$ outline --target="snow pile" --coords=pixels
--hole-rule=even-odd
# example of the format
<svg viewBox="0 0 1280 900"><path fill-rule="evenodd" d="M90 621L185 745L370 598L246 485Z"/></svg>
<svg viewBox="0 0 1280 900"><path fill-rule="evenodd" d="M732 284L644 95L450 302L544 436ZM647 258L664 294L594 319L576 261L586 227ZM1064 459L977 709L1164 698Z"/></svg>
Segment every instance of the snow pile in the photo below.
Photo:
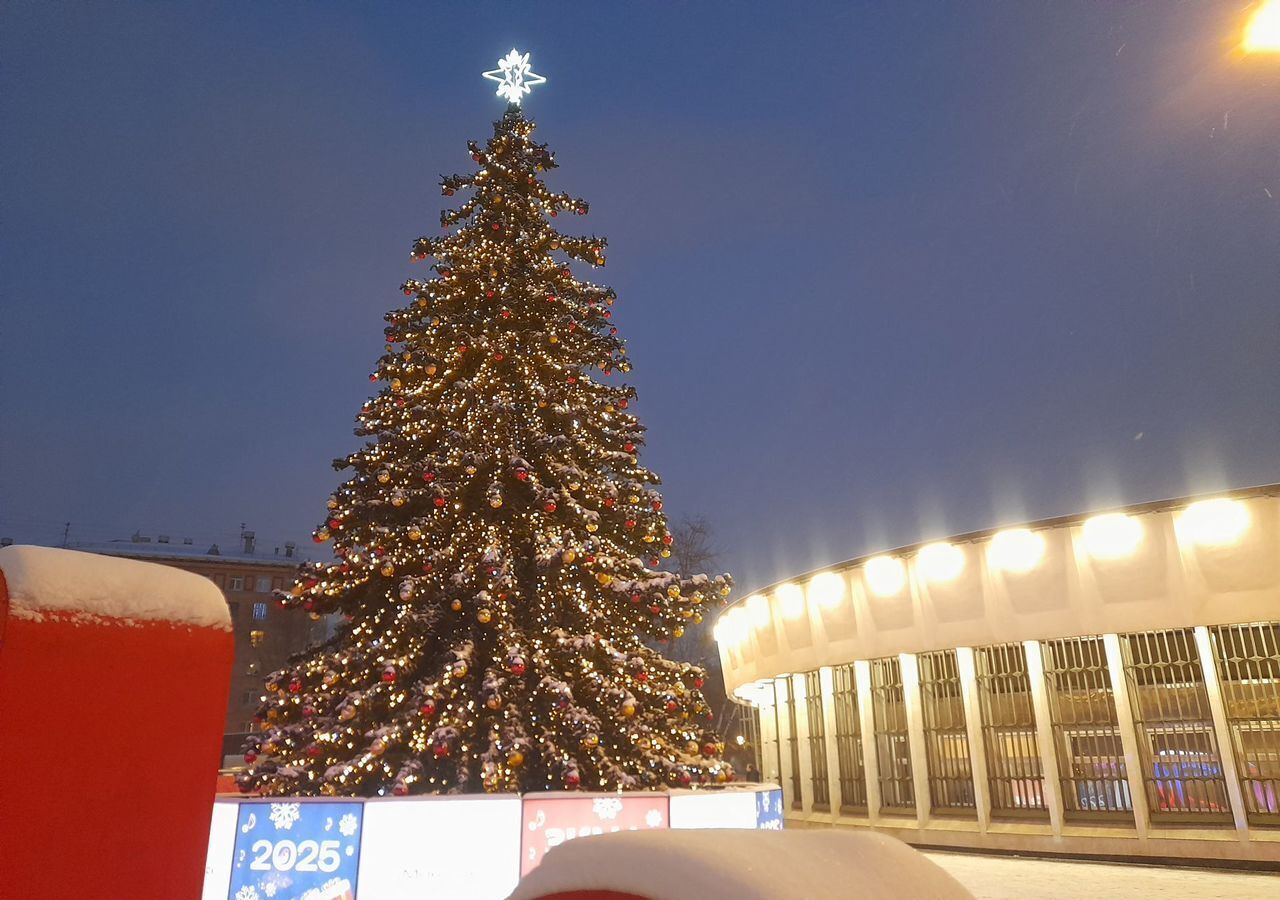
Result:
<svg viewBox="0 0 1280 900"><path fill-rule="evenodd" d="M157 620L230 630L231 624L228 607L220 591L209 579L174 567L70 550L16 545L0 548L0 569L6 582L12 617L39 620L47 613L72 613L88 622L96 619Z"/></svg>
<svg viewBox="0 0 1280 900"><path fill-rule="evenodd" d="M524 878L508 900L533 900L559 892L609 890L633 894L653 900L705 900L710 897L731 897L735 900L823 900L827 898L972 900L973 895L941 867L898 840L878 833L828 830L758 831L708 829L689 831L632 831L612 833L567 842L552 849L540 866Z"/></svg>

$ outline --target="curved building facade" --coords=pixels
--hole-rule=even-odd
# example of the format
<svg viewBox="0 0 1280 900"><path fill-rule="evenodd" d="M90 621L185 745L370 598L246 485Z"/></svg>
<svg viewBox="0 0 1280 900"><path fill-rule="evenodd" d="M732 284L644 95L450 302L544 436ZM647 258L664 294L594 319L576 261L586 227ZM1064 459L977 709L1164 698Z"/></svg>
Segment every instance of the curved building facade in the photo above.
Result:
<svg viewBox="0 0 1280 900"><path fill-rule="evenodd" d="M783 784L790 826L870 827L921 845L1104 856L1241 861L1280 867L1280 484L1211 497L1188 498L969 534L853 560L770 587L730 605L715 626L728 692L758 710L764 775Z"/></svg>

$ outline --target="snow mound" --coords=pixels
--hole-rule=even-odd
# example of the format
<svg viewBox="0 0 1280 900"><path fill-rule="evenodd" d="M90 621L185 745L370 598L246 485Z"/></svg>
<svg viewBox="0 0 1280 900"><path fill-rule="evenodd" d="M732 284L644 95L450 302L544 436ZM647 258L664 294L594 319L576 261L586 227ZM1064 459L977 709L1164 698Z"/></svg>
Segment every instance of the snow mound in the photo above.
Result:
<svg viewBox="0 0 1280 900"><path fill-rule="evenodd" d="M652 900L706 900L711 897L730 897L736 900L824 900L828 898L970 900L974 896L942 868L899 840L878 833L828 830L758 831L708 829L691 831L641 831L612 833L569 841L551 850L539 867L527 875L507 900L533 900L562 892L604 890L633 894Z"/></svg>
<svg viewBox="0 0 1280 900"><path fill-rule="evenodd" d="M221 592L209 579L174 567L77 551L33 546L14 545L0 548L0 571L4 575L12 617L39 620L47 613L73 613L87 621L102 619L169 622L231 630L229 610Z"/></svg>

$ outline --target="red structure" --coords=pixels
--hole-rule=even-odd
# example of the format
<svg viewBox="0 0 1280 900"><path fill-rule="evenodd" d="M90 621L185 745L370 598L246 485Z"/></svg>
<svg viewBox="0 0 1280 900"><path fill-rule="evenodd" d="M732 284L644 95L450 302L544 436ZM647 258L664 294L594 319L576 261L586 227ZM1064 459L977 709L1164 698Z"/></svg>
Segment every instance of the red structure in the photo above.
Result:
<svg viewBox="0 0 1280 900"><path fill-rule="evenodd" d="M218 763L234 644L221 594L207 579L155 565L49 548L10 547L0 549L0 701L5 719L0 744L0 897L52 900L120 895L157 900L201 895L214 772Z"/></svg>

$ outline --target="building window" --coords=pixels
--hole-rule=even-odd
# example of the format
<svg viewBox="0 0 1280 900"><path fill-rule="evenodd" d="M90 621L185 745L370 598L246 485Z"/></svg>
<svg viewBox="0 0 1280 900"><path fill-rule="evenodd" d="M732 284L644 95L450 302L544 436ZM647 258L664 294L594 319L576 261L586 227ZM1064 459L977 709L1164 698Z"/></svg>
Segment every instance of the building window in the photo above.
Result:
<svg viewBox="0 0 1280 900"><path fill-rule="evenodd" d="M266 620L268 608L266 602L255 602L253 605L253 618L259 621Z"/></svg>
<svg viewBox="0 0 1280 900"><path fill-rule="evenodd" d="M1275 825L1280 819L1280 664L1280 623L1219 626L1210 629L1232 745L1242 790L1245 810L1250 822Z"/></svg>
<svg viewBox="0 0 1280 900"><path fill-rule="evenodd" d="M271 579L268 575L262 577L258 577L256 581L256 591L260 593L268 593L271 589Z"/></svg>
<svg viewBox="0 0 1280 900"><path fill-rule="evenodd" d="M1192 631L1187 629L1121 635L1127 683L1138 734L1148 806L1154 818L1207 820L1230 819L1230 808L1200 662Z"/></svg>
<svg viewBox="0 0 1280 900"><path fill-rule="evenodd" d="M1013 814L1031 812L1037 815L1047 815L1044 787L1044 777L1024 648L1019 642L975 649L976 682L993 814Z"/></svg>
<svg viewBox="0 0 1280 900"><path fill-rule="evenodd" d="M260 695L257 691L247 690L242 693L241 705L244 706L260 702L259 699Z"/></svg>
<svg viewBox="0 0 1280 900"><path fill-rule="evenodd" d="M274 577L271 581L271 586L273 590L278 590L283 589L284 583L283 577Z"/></svg>
<svg viewBox="0 0 1280 900"><path fill-rule="evenodd" d="M1126 814L1132 810L1132 801L1105 646L1101 637L1078 637L1042 642L1042 650L1050 721L1058 767L1065 815L1069 818L1097 817L1112 813Z"/></svg>
<svg viewBox="0 0 1280 900"><path fill-rule="evenodd" d="M244 587L244 579L240 576L228 576L228 590L235 591L242 591Z"/></svg>
<svg viewBox="0 0 1280 900"><path fill-rule="evenodd" d="M956 653L953 649L919 654L917 658L919 673L923 724L931 804L934 810L962 809L976 809L969 744Z"/></svg>
<svg viewBox="0 0 1280 900"><path fill-rule="evenodd" d="M784 703L789 724L787 742L791 765L792 807L798 809L802 807L800 760L798 745L797 720L795 693L791 676L787 676L783 679L785 683L785 692Z"/></svg>
<svg viewBox="0 0 1280 900"><path fill-rule="evenodd" d="M878 769L877 778L880 789L882 808L889 810L914 810L915 802L906 713L900 661L897 657L870 660L873 716Z"/></svg>
<svg viewBox="0 0 1280 900"><path fill-rule="evenodd" d="M830 807L828 762L826 753L825 728L820 672L813 671L805 674L809 750L811 763L811 781L813 796L813 809L826 812Z"/></svg>
<svg viewBox="0 0 1280 900"><path fill-rule="evenodd" d="M833 688L835 737L838 759L842 811L856 812L865 810L867 806L863 749L854 668L851 664L833 668Z"/></svg>

